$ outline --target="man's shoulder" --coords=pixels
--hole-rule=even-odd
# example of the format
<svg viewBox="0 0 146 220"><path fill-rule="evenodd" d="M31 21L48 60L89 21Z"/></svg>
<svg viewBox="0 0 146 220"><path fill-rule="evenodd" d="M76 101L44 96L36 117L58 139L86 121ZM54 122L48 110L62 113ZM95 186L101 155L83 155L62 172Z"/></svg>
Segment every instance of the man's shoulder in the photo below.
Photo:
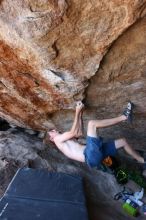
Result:
<svg viewBox="0 0 146 220"><path fill-rule="evenodd" d="M54 141L55 143L60 141L60 140L64 133L60 134L61 133L57 134L54 138Z"/></svg>
<svg viewBox="0 0 146 220"><path fill-rule="evenodd" d="M54 141L57 141L60 137L62 134L58 134L54 137Z"/></svg>

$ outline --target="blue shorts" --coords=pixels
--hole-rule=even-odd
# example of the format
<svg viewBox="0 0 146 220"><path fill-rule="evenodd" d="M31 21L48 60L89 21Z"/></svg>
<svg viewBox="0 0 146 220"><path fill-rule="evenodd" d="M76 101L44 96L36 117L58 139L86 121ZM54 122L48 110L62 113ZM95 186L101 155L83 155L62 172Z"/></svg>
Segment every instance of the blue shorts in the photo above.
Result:
<svg viewBox="0 0 146 220"><path fill-rule="evenodd" d="M109 142L104 142L102 137L96 137L98 138L87 136L86 141L86 147L84 151L85 159L86 163L91 167L99 167L101 163L101 161L105 159L106 157L111 156L115 156L117 151L115 145L115 141L113 140L107 141Z"/></svg>

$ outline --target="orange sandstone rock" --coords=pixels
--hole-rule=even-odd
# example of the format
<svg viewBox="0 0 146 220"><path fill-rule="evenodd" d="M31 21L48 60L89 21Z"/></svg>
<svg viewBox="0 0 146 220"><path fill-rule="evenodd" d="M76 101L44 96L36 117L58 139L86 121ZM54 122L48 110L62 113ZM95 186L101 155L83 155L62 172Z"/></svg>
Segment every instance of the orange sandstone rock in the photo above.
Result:
<svg viewBox="0 0 146 220"><path fill-rule="evenodd" d="M14 0L12 1L4 0L0 2L0 116L17 125L26 127L30 127L34 129L43 130L52 126L51 114L60 110L73 108L74 102L79 99L83 99L85 90L88 84L88 80L98 71L101 61L113 42L130 26L146 14L146 1L124 0L113 0L109 1L103 0L94 0L90 1L82 0L79 1L75 0L68 1L62 0L22 0Z"/></svg>

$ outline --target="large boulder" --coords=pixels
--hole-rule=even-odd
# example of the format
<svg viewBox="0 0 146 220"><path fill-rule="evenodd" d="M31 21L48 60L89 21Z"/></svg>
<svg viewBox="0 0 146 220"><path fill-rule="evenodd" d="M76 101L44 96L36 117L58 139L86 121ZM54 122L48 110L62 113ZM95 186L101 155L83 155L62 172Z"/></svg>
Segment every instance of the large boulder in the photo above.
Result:
<svg viewBox="0 0 146 220"><path fill-rule="evenodd" d="M134 144L135 148L142 148L146 149L145 142L146 144L146 136L144 131L146 130L146 63L146 17L139 21L126 31L112 46L107 54L104 58L97 74L91 79L91 82L86 92L86 100L88 107L94 109L98 118L102 118L113 117L122 113L124 106L129 99L135 103L133 122L131 126L127 123L123 123L112 128L103 129L107 136L111 136L116 137L124 136L128 138L130 143Z"/></svg>
<svg viewBox="0 0 146 220"><path fill-rule="evenodd" d="M21 126L39 130L43 130L53 126L51 118L52 114L58 112L58 110L72 109L75 101L79 99L83 99L85 90L89 82L88 80L97 72L101 61L113 42L130 26L146 14L146 1L141 1L129 0L125 1L117 0L107 1L91 0L93 1L77 0L68 1L62 0L38 0L34 1L30 0L14 0L12 1L4 0L0 2L0 97L0 117L4 118L10 122ZM103 93L106 94L106 86ZM103 85L96 85L101 87ZM107 97L111 94L108 93Z"/></svg>

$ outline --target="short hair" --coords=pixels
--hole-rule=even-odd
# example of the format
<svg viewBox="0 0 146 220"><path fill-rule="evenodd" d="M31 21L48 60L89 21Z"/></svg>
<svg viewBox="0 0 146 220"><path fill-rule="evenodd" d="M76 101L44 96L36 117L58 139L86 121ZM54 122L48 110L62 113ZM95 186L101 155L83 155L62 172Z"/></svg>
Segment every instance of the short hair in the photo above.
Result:
<svg viewBox="0 0 146 220"><path fill-rule="evenodd" d="M48 129L47 131L45 131L43 139L43 143L46 144L52 143L52 141L50 139L50 135L47 133L49 132L55 129L56 128L52 128Z"/></svg>

